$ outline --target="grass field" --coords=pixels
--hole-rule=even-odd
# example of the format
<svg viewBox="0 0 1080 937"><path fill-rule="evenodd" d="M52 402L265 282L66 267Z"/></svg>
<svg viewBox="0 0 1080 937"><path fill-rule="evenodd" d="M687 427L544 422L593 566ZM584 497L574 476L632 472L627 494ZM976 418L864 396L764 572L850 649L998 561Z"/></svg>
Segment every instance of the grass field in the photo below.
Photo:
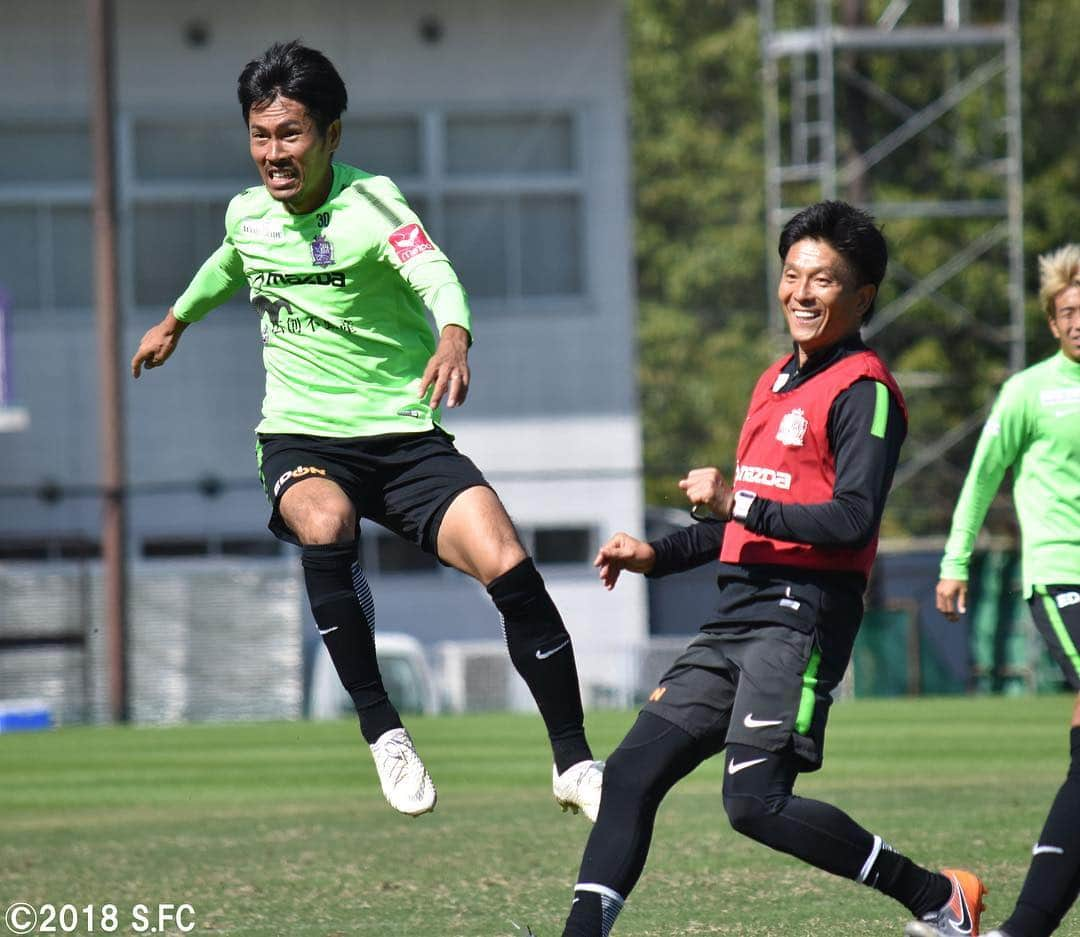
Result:
<svg viewBox="0 0 1080 937"><path fill-rule="evenodd" d="M0 904L117 905L119 935L150 931L132 916L133 905L191 904L197 934L269 937L517 937L511 922L530 924L540 937L559 937L589 824L561 811L551 801L546 745L538 717L485 715L413 719L409 724L439 789L437 812L412 821L383 804L369 756L352 723L301 723L152 728L68 728L44 734L0 736ZM1032 843L1065 770L1071 697L962 698L842 703L833 709L825 769L802 779L798 791L835 802L918 862L973 865L990 883L987 924L1009 912L1025 872ZM760 937L883 937L900 934L907 912L876 892L839 880L741 838L728 827L720 802L721 764L714 759L681 784L662 806L647 871L614 929L620 937L666 937L709 934ZM633 713L589 713L588 724L597 753L607 753L630 725ZM1059 931L1061 937L1080 936L1080 914L1076 910ZM82 911L79 927L68 933L90 934Z"/></svg>

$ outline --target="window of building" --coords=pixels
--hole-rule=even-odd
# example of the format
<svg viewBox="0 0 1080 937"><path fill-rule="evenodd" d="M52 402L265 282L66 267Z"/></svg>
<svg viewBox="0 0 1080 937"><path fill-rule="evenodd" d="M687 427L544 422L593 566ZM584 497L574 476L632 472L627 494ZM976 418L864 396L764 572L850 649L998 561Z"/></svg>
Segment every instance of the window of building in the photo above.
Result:
<svg viewBox="0 0 1080 937"><path fill-rule="evenodd" d="M0 561L45 561L100 558L101 551L99 542L79 536L51 535L37 538L10 538L0 539Z"/></svg>
<svg viewBox="0 0 1080 937"><path fill-rule="evenodd" d="M65 119L0 120L6 143L3 165L0 169L0 242L5 246L0 256L0 283L10 296L14 310L91 306L91 237L90 139L86 121Z"/></svg>
<svg viewBox="0 0 1080 937"><path fill-rule="evenodd" d="M477 114L449 116L446 122L446 168L450 175L491 175L553 173L563 175L575 171L575 134L572 117L565 113L530 113L509 115L493 115Z"/></svg>
<svg viewBox="0 0 1080 937"><path fill-rule="evenodd" d="M232 187L237 183L254 184L258 182L248 148L246 133L239 110L232 119L178 119L138 118L132 121L132 149L134 177L141 183L189 181L199 183L218 180Z"/></svg>
<svg viewBox="0 0 1080 937"><path fill-rule="evenodd" d="M43 250L48 240L43 234L47 231L50 217L48 208L19 205L5 207L0 213L0 241L5 247L0 253L0 280L9 296L14 308L37 308L41 306L45 285L42 267Z"/></svg>
<svg viewBox="0 0 1080 937"><path fill-rule="evenodd" d="M581 233L584 223L576 122L569 113L533 113L506 115L449 115L445 124L446 193L442 206L442 243L471 296L505 300L581 296L585 290Z"/></svg>
<svg viewBox="0 0 1080 937"><path fill-rule="evenodd" d="M574 111L522 110L492 113L430 108L388 115L345 114L339 158L368 171L391 175L454 264L470 295L478 302L497 301L503 314L528 313L538 300L582 299L587 292L587 253L583 231L586 207L580 122ZM176 299L203 260L220 244L224 230L224 211L229 199L243 188L259 184L238 113L214 117L122 115L118 157L121 218L121 296L138 306L158 309ZM0 127L15 148L0 171L0 278L17 310L92 307L90 136L85 120L0 118Z"/></svg>
<svg viewBox="0 0 1080 937"><path fill-rule="evenodd" d="M214 198L176 202L142 201L135 206L132 214L134 255L134 301L139 306L168 307L181 294L205 259L220 245L224 232L224 217L227 201Z"/></svg>
<svg viewBox="0 0 1080 937"><path fill-rule="evenodd" d="M0 282L9 295L14 309L91 307L93 286L91 248L92 242L89 204L75 204L64 200L50 201L44 194L40 202L32 205L4 205L3 191L0 187L0 242L5 246L0 255Z"/></svg>
<svg viewBox="0 0 1080 937"><path fill-rule="evenodd" d="M593 558L594 546L593 530L588 527L540 527L533 530L533 557L538 564L577 564L590 562Z"/></svg>
<svg viewBox="0 0 1080 937"><path fill-rule="evenodd" d="M223 556L255 559L266 558L277 558L282 554L279 542L270 537L232 536L210 537L159 536L143 538L141 549L142 555L149 559Z"/></svg>
<svg viewBox="0 0 1080 937"><path fill-rule="evenodd" d="M282 543L271 537L226 537L221 539L220 546L220 551L223 556L229 556L253 558L276 558L282 555Z"/></svg>
<svg viewBox="0 0 1080 937"><path fill-rule="evenodd" d="M49 120L36 118L31 120L16 119L3 122L5 127L5 155L0 177L0 184L15 183L36 184L59 183L86 183L90 181L92 164L86 155L92 151L88 125L82 119L65 119Z"/></svg>
<svg viewBox="0 0 1080 937"><path fill-rule="evenodd" d="M584 189L580 167L577 121L571 113L461 114L427 111L394 115L345 115L338 158L367 171L391 176L437 242L446 251L473 300L501 300L504 312L527 310L530 300L581 297L585 291L583 239ZM133 120L133 298L138 305L159 306L171 302L186 285L197 266L221 242L225 204L235 191L258 182L241 128L231 121L183 121ZM175 147L178 137L199 145Z"/></svg>
<svg viewBox="0 0 1080 937"><path fill-rule="evenodd" d="M155 538L145 538L142 542L142 553L145 558L204 557L210 555L210 541L206 538L159 537Z"/></svg>
<svg viewBox="0 0 1080 937"><path fill-rule="evenodd" d="M374 548L375 568L381 573L403 573L434 572L438 570L440 565L435 557L425 552L414 544L400 537L390 534L374 536Z"/></svg>
<svg viewBox="0 0 1080 937"><path fill-rule="evenodd" d="M424 166L421 142L421 124L418 116L349 118L346 114L342 126L342 142L336 157L346 163L375 174L388 175L400 184L405 180L420 176Z"/></svg>

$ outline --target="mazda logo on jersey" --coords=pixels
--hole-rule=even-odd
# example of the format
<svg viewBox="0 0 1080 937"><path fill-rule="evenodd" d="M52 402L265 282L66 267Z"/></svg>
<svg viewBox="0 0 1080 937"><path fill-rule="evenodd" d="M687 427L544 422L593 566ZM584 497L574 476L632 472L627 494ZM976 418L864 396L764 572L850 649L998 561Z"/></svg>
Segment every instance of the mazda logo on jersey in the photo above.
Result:
<svg viewBox="0 0 1080 937"><path fill-rule="evenodd" d="M736 465L735 478L736 482L752 483L787 490L791 488L792 480L791 473L773 470L769 468L743 465Z"/></svg>
<svg viewBox="0 0 1080 937"><path fill-rule="evenodd" d="M344 273L340 271L328 272L286 273L275 271L265 271L254 274L252 278L253 289L268 286L314 285L343 288L346 284L346 278Z"/></svg>

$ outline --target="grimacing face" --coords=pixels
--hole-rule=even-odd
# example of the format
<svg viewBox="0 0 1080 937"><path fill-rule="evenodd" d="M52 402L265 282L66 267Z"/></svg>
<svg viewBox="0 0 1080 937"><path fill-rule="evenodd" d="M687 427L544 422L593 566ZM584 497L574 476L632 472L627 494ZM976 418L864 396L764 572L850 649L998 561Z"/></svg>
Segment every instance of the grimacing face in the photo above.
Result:
<svg viewBox="0 0 1080 937"><path fill-rule="evenodd" d="M263 183L271 197L280 202L293 214L305 214L316 210L328 197L333 178L332 157L340 142L341 124L337 119L328 127L325 135L320 134L314 121L300 102L280 95L250 108L248 122L250 151Z"/></svg>
<svg viewBox="0 0 1080 937"><path fill-rule="evenodd" d="M1080 363L1080 285L1073 285L1059 292L1054 298L1054 314L1049 317L1049 326L1053 336L1058 340L1062 353L1074 362Z"/></svg>
<svg viewBox="0 0 1080 937"><path fill-rule="evenodd" d="M876 292L874 285L856 286L854 275L844 258L827 241L805 238L791 245L785 258L778 289L778 295L792 340L798 346L800 367L809 355L824 349L857 332Z"/></svg>

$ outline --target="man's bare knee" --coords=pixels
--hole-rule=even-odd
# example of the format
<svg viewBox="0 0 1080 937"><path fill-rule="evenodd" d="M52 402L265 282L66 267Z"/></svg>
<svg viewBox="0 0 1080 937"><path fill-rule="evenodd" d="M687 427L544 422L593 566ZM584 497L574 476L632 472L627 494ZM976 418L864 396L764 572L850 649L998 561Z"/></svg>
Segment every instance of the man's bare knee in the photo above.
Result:
<svg viewBox="0 0 1080 937"><path fill-rule="evenodd" d="M320 545L344 542L354 539L356 522L354 508L345 493L332 481L320 479L312 479L298 483L283 494L279 505L279 509L283 519L302 545Z"/></svg>
<svg viewBox="0 0 1080 937"><path fill-rule="evenodd" d="M303 545L323 545L346 542L353 538L355 531L355 524L350 519L337 514L316 513L303 518L295 527L289 526Z"/></svg>
<svg viewBox="0 0 1080 937"><path fill-rule="evenodd" d="M497 546L494 561L487 571L487 581L485 585L489 584L491 580L503 575L521 563L528 555L516 537L511 540L500 541Z"/></svg>
<svg viewBox="0 0 1080 937"><path fill-rule="evenodd" d="M438 549L440 558L486 585L521 562L526 556L513 524L495 493L489 488L478 486L464 491L452 502L443 519L438 536Z"/></svg>

